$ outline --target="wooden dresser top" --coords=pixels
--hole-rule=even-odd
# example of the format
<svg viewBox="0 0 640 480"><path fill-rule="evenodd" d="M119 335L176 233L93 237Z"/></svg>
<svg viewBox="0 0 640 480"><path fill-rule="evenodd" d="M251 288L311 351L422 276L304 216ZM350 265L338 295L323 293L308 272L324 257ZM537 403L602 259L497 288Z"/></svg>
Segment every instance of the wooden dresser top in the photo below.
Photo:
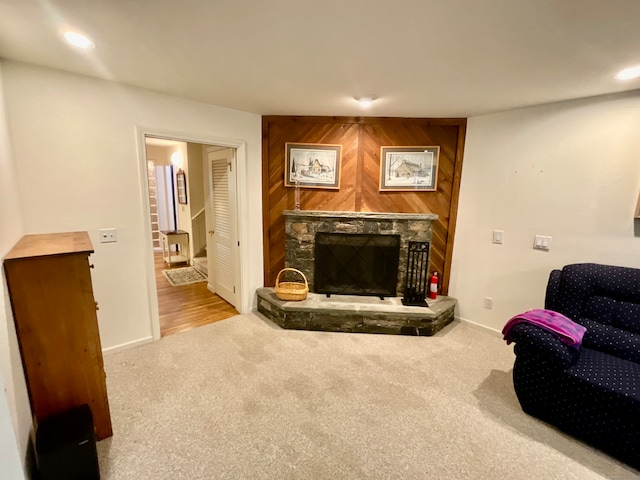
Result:
<svg viewBox="0 0 640 480"><path fill-rule="evenodd" d="M27 235L23 236L4 258L5 261L34 257L83 253L93 253L94 251L89 237L86 231L80 232L73 232Z"/></svg>

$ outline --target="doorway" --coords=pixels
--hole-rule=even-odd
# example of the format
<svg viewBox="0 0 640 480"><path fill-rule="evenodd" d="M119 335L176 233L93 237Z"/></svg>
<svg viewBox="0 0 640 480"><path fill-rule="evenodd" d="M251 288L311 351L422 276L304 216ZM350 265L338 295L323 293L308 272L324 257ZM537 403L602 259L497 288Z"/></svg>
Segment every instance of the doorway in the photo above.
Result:
<svg viewBox="0 0 640 480"><path fill-rule="evenodd" d="M167 336L238 315L235 282L239 270L237 248L230 249L234 255L226 255L228 266L214 260L221 255L217 243L225 232L237 236L235 175L212 175L208 154L214 152L225 151L231 167L235 162L235 148L210 145L151 135L144 135L144 149L147 172L148 210L153 258L155 293L150 300L157 308L157 326L154 330L154 338ZM229 296L226 290L220 290L218 279L231 279L233 295ZM214 235L215 229L208 225L215 225L220 233Z"/></svg>

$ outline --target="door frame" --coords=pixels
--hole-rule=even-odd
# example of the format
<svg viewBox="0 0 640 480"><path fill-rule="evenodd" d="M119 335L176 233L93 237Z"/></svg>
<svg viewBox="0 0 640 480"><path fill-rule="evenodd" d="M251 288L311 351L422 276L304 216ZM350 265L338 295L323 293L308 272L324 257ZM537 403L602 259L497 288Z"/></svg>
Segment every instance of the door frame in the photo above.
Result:
<svg viewBox="0 0 640 480"><path fill-rule="evenodd" d="M147 163L145 137L150 136L172 140L216 146L236 148L236 218L241 218L241 213L247 209L245 204L247 179L247 153L246 142L242 140L158 129L157 128L136 126L136 141L138 149L138 171L141 196L141 207L143 211L145 244L143 248L145 260L146 282L147 295L150 317L150 324L154 342L161 338L156 280L155 275L153 242L150 218L151 209L149 198L149 190L147 174ZM240 244L237 257L237 292L238 304L235 309L241 314L247 313L252 309L244 297L246 277L243 273L243 260L245 244L242 225L238 224L237 237Z"/></svg>

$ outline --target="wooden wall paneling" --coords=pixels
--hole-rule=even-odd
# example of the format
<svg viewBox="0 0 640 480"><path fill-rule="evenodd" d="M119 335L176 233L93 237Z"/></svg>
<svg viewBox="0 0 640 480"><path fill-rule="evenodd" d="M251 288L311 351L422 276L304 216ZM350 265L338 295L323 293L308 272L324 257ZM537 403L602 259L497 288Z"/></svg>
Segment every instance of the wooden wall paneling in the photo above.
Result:
<svg viewBox="0 0 640 480"><path fill-rule="evenodd" d="M270 237L271 239L270 223L269 192L270 188L269 177L269 164L267 160L269 155L269 123L263 116L262 123L262 209L263 231L263 281L266 285L266 279L270 277Z"/></svg>
<svg viewBox="0 0 640 480"><path fill-rule="evenodd" d="M263 122L263 131L268 137L263 143L266 147L266 154L263 150L263 181L263 218L270 219L264 224L265 236L265 258L264 279L265 285L273 285L280 269L284 267L284 219L281 212L286 209L293 209L295 205L295 189L284 187L285 142L301 143L342 144L342 156L339 191L314 188L300 188L301 209L315 210L319 209L353 211L355 203L357 160L358 130L357 125L346 123L337 123L329 118L319 121L303 121L296 117L279 118L278 121L271 121L271 117L264 117Z"/></svg>
<svg viewBox="0 0 640 480"><path fill-rule="evenodd" d="M362 146L364 142L365 131L363 126L359 124L358 129L357 154L357 159L355 181L355 187L354 210L357 212L362 211L362 189L363 179L366 178L363 172L364 166L364 150Z"/></svg>
<svg viewBox="0 0 640 480"><path fill-rule="evenodd" d="M443 290L448 292L452 259L458 207L461 178L466 134L466 121L459 126L459 131L457 141L453 179L452 180L452 189L450 205L450 216L446 251L445 256L446 276L442 286Z"/></svg>
<svg viewBox="0 0 640 480"><path fill-rule="evenodd" d="M450 208L459 127L455 125L428 125L413 123L406 125L399 123L378 125L367 125L365 128L367 132L365 144L360 147L365 150L366 164L365 168L366 172L363 187L363 211L389 211L407 213L434 213L440 216L438 221L434 223L430 257L431 269L440 272L442 292L445 293L448 289L450 267L446 261ZM385 145L428 146L440 146L437 192L379 192L380 147Z"/></svg>
<svg viewBox="0 0 640 480"><path fill-rule="evenodd" d="M263 117L263 211L265 235L265 286L273 285L277 274L284 265L284 220L281 211L294 208L294 189L283 187L284 171L284 143L289 142L342 144L342 169L340 190L301 189L301 209L308 210L360 211L415 213L436 213L440 219L434 223L431 256L431 269L441 273L441 293L446 294L448 290L466 123L466 119L434 119L351 117ZM437 192L379 192L380 158L380 147L385 145L408 146L440 146Z"/></svg>
<svg viewBox="0 0 640 480"><path fill-rule="evenodd" d="M379 194L380 158L379 160L381 141L391 141L384 139L380 139L373 130L372 125L366 125L362 127L363 131L362 140L360 146L363 156L363 175L361 188L362 194L362 198L361 211L374 212L395 212L396 210L388 210L384 201L385 197ZM412 213L398 210L397 211L401 213Z"/></svg>

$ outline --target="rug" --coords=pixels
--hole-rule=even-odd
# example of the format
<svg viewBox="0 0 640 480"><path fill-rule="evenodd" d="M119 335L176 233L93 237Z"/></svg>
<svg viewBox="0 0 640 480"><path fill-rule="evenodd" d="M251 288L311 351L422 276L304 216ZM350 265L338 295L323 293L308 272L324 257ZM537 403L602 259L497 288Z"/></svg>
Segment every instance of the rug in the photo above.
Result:
<svg viewBox="0 0 640 480"><path fill-rule="evenodd" d="M203 274L193 267L183 267L185 268L180 268L168 270L163 270L163 274L168 281L173 286L180 286L207 281L207 277Z"/></svg>

